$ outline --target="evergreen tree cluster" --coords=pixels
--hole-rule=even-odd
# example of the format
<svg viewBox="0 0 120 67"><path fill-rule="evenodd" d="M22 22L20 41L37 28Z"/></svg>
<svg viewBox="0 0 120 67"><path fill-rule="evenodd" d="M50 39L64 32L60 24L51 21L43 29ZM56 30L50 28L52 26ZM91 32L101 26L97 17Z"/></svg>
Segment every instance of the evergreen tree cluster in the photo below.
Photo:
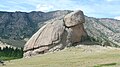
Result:
<svg viewBox="0 0 120 67"><path fill-rule="evenodd" d="M21 47L21 49L9 47L5 47L3 48L4 49L0 48L0 57L12 57L19 58L23 57L23 49Z"/></svg>

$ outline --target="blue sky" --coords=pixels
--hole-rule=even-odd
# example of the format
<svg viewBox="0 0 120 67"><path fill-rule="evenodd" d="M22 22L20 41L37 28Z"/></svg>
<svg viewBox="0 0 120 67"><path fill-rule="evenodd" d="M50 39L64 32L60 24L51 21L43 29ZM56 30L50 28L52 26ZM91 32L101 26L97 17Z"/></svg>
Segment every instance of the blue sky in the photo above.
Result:
<svg viewBox="0 0 120 67"><path fill-rule="evenodd" d="M111 18L120 19L120 0L0 0L0 11L8 11L12 12L19 11L25 12L36 11L41 11L45 12L57 10L80 10L84 11L84 14L91 17L104 18Z"/></svg>

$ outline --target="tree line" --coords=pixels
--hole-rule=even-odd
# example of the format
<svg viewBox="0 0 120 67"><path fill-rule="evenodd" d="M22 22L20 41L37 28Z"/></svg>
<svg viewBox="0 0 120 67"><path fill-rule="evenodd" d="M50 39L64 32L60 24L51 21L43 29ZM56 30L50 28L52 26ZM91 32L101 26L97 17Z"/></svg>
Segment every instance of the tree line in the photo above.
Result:
<svg viewBox="0 0 120 67"><path fill-rule="evenodd" d="M23 48L19 48L7 47L1 48L0 46L0 57L9 57L22 58L23 56Z"/></svg>

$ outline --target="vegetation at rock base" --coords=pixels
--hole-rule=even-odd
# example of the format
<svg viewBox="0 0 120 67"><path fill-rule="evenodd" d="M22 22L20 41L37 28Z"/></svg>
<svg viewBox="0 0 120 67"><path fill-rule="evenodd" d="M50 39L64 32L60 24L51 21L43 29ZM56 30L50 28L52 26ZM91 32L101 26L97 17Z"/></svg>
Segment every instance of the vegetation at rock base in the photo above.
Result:
<svg viewBox="0 0 120 67"><path fill-rule="evenodd" d="M5 60L3 61L8 60L9 60L21 58L23 57L23 49L21 47L21 49L9 47L3 47L5 48L0 48L0 60Z"/></svg>

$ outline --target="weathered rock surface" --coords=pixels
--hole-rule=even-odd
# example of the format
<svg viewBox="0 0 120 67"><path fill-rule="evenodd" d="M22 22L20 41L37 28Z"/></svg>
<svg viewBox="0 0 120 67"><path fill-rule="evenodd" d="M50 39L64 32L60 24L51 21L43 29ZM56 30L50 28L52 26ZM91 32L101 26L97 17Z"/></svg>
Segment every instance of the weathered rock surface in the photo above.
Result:
<svg viewBox="0 0 120 67"><path fill-rule="evenodd" d="M73 12L69 14L64 17L65 25L68 27L74 26L85 22L85 18L83 17L84 15L82 11L77 11Z"/></svg>
<svg viewBox="0 0 120 67"><path fill-rule="evenodd" d="M0 11L0 37L2 38L9 39L13 39L18 40L31 37L39 28L40 27L44 25L43 21L44 22L54 18L60 17L60 16L68 14L70 11L65 10L63 11L59 11L45 12L47 13L39 11L25 12L15 11L17 12L4 12Z"/></svg>
<svg viewBox="0 0 120 67"><path fill-rule="evenodd" d="M8 12L0 11L0 37L1 37L0 39L1 41L9 44L10 43L12 44L9 45L15 45L17 47L23 47L25 43L26 42L22 40L28 39L40 28L45 24L48 23L46 21L63 16L73 11L65 10L57 10L59 11L43 12L38 11L36 12L37 11L29 12ZM89 36L96 38L99 40L103 40L105 42L109 41L110 43L111 41L111 46L115 46L116 48L116 44L118 46L120 46L120 20L116 20L111 18L97 18L89 17L85 16L85 21L84 26L86 31ZM14 41L16 43L11 43L12 41L10 40L16 40ZM18 43L19 40L19 45ZM46 23L44 23L45 21ZM1 40L2 39L4 40Z"/></svg>
<svg viewBox="0 0 120 67"><path fill-rule="evenodd" d="M87 34L84 29L83 23L85 22L84 17L84 16L83 12L79 10L80 11L76 11L66 15L65 17L61 17L54 20L49 21L49 22L37 31L29 40L25 45L24 50L25 54L24 52L24 57L27 57L39 54L41 54L51 51L59 50L63 49L68 46L72 46L73 44L78 43L82 40L82 38L87 36Z"/></svg>
<svg viewBox="0 0 120 67"><path fill-rule="evenodd" d="M22 12L18 11L14 12L10 12L0 11L0 40L3 39L5 43L7 43L11 45L15 45L15 47L23 47L25 45L26 39L28 39L40 28L45 24L47 24L43 22L45 22L52 19L62 16L63 16L69 13L70 12L72 11L64 10L56 10L58 11L44 12L38 11L26 12ZM15 43L11 43L14 39L15 40ZM17 43L16 42L19 42L19 44Z"/></svg>

